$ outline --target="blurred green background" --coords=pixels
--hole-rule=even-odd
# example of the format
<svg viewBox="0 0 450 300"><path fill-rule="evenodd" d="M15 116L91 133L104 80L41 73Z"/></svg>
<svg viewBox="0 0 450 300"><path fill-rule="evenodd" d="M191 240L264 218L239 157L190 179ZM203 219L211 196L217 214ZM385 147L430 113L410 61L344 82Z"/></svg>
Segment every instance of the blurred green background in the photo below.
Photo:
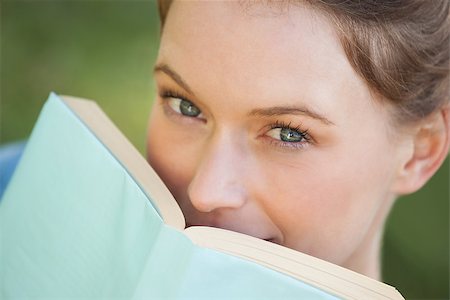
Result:
<svg viewBox="0 0 450 300"><path fill-rule="evenodd" d="M155 1L87 1L24 1L0 0L1 21L0 52L0 144L27 138L50 91L96 100L103 109L141 152L145 153L145 141L146 123L154 92L152 80L152 65L157 53L159 30L159 23ZM407 299L449 299L449 159L422 191L398 201L388 222L383 252L383 277L386 282L397 287Z"/></svg>

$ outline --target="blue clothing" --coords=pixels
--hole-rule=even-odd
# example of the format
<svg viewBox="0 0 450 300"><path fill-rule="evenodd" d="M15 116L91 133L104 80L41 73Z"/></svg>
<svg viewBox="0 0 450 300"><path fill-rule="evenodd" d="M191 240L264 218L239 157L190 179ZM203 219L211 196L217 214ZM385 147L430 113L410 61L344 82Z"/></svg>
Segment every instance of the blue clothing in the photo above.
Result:
<svg viewBox="0 0 450 300"><path fill-rule="evenodd" d="M0 201L5 190L21 157L26 144L26 142L24 141L17 142L3 145L0 146Z"/></svg>

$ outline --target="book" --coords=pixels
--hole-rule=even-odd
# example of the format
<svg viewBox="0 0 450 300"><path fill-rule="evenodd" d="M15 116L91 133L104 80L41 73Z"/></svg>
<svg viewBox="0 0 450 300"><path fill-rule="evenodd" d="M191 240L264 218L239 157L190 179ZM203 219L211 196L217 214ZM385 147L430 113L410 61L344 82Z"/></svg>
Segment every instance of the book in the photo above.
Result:
<svg viewBox="0 0 450 300"><path fill-rule="evenodd" d="M273 243L246 235L218 228L195 226L185 228L184 215L170 192L148 163L93 101L58 95L51 93L41 112L18 165L0 203L1 249L0 282L2 299L28 298L135 299L404 299L395 288L339 266Z"/></svg>

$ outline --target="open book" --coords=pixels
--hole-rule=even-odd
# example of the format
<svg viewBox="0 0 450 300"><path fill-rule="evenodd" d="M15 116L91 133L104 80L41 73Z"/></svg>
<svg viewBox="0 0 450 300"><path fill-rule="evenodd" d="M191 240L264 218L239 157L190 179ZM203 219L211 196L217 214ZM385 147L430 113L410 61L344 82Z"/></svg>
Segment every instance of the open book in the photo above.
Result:
<svg viewBox="0 0 450 300"><path fill-rule="evenodd" d="M151 167L94 102L64 96L60 97L52 93L45 105L28 142L22 158L0 203L1 246L0 293L3 299L15 298L146 299L200 299L294 299L403 299L395 288L333 264L257 238L217 228L203 227L192 227L185 229L185 219L176 201Z"/></svg>

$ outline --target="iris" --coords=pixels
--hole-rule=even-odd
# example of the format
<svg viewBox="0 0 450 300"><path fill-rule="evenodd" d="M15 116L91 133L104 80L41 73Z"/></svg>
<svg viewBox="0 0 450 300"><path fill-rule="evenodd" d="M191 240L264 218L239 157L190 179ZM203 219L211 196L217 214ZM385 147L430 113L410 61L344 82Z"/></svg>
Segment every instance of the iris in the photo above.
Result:
<svg viewBox="0 0 450 300"><path fill-rule="evenodd" d="M281 128L280 133L280 139L285 142L300 142L303 138L302 134L300 132L292 130L293 129L287 128Z"/></svg>
<svg viewBox="0 0 450 300"><path fill-rule="evenodd" d="M186 100L181 100L179 106L180 111L183 115L191 117L196 117L201 113L200 109L190 102Z"/></svg>

